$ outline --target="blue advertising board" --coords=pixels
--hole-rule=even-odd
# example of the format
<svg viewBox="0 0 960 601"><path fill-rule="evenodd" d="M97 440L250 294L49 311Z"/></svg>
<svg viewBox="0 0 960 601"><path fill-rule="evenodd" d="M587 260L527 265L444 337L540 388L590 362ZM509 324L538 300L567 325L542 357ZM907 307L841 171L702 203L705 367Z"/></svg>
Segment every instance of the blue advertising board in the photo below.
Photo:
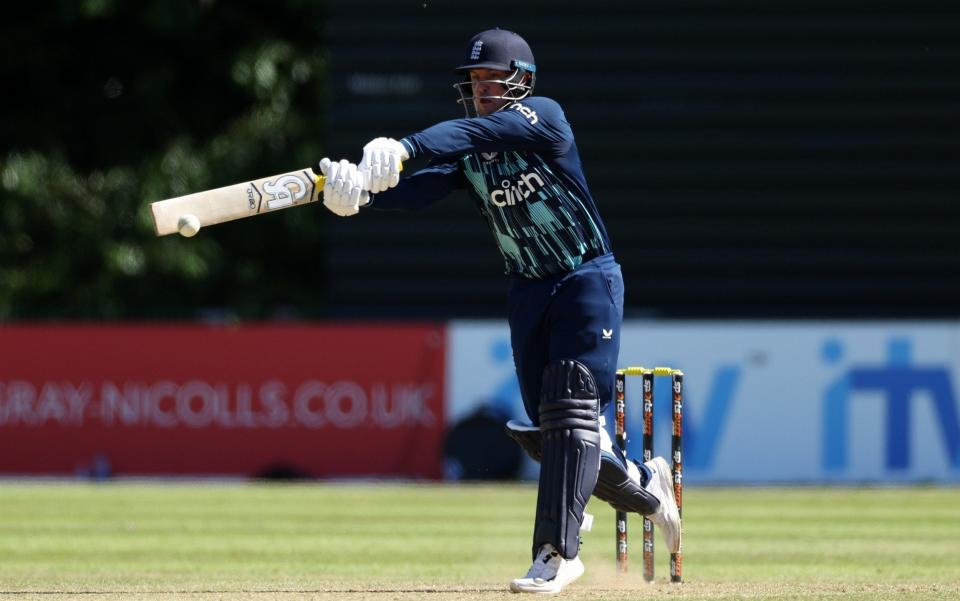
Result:
<svg viewBox="0 0 960 601"><path fill-rule="evenodd" d="M956 384L960 379L960 324L951 322L690 322L628 321L622 331L620 366L669 366L685 371L684 462L686 483L799 483L960 482L960 412ZM452 423L483 403L510 417L525 417L513 369L507 326L499 321L453 321L448 331L447 418ZM655 452L669 456L669 384L657 384ZM639 454L639 382L627 381L627 429L633 449ZM536 466L528 466L526 476L536 475Z"/></svg>

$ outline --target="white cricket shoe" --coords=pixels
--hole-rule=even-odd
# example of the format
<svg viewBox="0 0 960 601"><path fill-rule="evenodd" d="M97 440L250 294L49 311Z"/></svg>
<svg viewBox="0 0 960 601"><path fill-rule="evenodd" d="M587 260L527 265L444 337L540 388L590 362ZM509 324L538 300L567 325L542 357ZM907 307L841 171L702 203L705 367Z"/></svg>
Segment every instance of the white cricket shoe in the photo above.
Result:
<svg viewBox="0 0 960 601"><path fill-rule="evenodd" d="M651 477L645 489L660 501L659 507L655 513L647 516L662 532L670 553L679 552L681 545L681 521L676 501L672 472L665 459L658 456L643 464L651 471Z"/></svg>
<svg viewBox="0 0 960 601"><path fill-rule="evenodd" d="M557 594L561 592L566 585L574 581L584 573L584 565L578 556L570 560L564 559L551 544L546 544L541 547L526 576L522 578L515 579L511 582L510 590L515 593Z"/></svg>

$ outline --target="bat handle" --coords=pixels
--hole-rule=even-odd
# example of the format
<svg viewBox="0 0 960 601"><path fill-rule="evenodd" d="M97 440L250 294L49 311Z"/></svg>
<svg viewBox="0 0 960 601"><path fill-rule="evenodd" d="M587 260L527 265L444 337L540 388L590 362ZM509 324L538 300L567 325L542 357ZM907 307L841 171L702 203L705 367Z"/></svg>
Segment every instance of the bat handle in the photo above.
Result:
<svg viewBox="0 0 960 601"><path fill-rule="evenodd" d="M326 176L322 174L318 174L320 175L315 175L315 184L318 188L322 190L325 185L326 180ZM403 170L403 165L401 162L398 169L401 171Z"/></svg>

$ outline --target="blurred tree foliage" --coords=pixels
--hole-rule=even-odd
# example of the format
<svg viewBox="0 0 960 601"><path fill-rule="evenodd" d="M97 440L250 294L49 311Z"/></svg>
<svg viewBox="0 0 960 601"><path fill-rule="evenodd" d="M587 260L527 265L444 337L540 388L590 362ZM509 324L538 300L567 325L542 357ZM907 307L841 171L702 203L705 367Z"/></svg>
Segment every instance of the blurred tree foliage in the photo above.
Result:
<svg viewBox="0 0 960 601"><path fill-rule="evenodd" d="M324 216L317 206L209 228L193 239L154 236L147 206L152 201L312 165L323 155L323 3L305 0L138 0L61 0L57 2L15 2L5 5L0 72L9 86L0 137L0 319L139 319L196 318L210 311L246 318L268 318L295 306L303 317L323 311L321 237Z"/></svg>

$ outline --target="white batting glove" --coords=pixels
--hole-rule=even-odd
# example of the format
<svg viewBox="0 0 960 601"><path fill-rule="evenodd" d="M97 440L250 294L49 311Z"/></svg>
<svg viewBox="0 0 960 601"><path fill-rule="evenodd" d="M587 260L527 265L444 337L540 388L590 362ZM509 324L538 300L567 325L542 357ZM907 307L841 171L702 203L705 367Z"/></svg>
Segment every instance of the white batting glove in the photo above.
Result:
<svg viewBox="0 0 960 601"><path fill-rule="evenodd" d="M323 203L329 210L338 215L344 217L355 215L359 211L359 207L365 205L369 202L369 193L364 188L364 178L356 165L346 160L334 162L327 158L323 158L319 163L320 171L326 176L326 180L323 191Z"/></svg>
<svg viewBox="0 0 960 601"><path fill-rule="evenodd" d="M365 146L362 159L358 166L365 177L370 193L376 193L384 191L397 185L399 181L403 161L409 159L409 154L403 143L390 138L381 137L373 140Z"/></svg>

